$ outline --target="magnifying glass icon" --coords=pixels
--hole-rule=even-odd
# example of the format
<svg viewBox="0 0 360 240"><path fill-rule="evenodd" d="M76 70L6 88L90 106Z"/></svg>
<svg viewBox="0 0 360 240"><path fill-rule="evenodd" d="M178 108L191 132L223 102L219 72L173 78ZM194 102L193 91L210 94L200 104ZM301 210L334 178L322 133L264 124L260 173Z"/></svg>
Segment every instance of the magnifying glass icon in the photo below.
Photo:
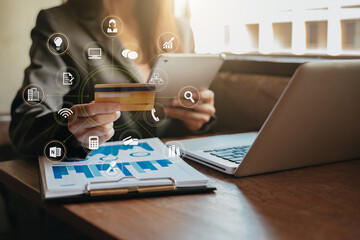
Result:
<svg viewBox="0 0 360 240"><path fill-rule="evenodd" d="M192 103L196 103L195 102L193 98L193 95L191 91L186 91L184 94L184 98L191 101Z"/></svg>

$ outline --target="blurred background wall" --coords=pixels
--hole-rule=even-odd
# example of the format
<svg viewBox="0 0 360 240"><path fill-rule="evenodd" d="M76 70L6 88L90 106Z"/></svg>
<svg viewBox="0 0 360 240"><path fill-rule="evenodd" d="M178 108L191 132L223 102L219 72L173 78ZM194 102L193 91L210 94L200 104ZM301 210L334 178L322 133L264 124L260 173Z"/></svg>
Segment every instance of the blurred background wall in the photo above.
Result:
<svg viewBox="0 0 360 240"><path fill-rule="evenodd" d="M0 3L0 71L0 113L6 113L10 112L10 105L17 91L23 80L24 70L29 65L29 51L31 44L30 31L35 25L37 15L40 10L61 4L61 0L1 0Z"/></svg>
<svg viewBox="0 0 360 240"><path fill-rule="evenodd" d="M310 55L317 56L341 55L360 56L360 0L170 0L175 16L189 20L193 30L195 39L195 52L200 53L212 53L225 52L238 54L246 53L294 56ZM0 0L0 113L8 113L13 98L22 81L24 70L29 63L29 49L31 44L30 31L34 27L37 14L39 10L61 4L62 0Z"/></svg>

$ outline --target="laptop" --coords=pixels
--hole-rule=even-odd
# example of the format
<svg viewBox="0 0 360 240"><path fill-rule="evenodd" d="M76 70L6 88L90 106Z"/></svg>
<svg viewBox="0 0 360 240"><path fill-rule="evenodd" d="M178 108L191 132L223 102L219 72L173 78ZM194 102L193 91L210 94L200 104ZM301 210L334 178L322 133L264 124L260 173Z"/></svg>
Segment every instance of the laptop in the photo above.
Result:
<svg viewBox="0 0 360 240"><path fill-rule="evenodd" d="M331 61L306 63L300 66L295 73L269 115L259 132L253 132L200 138L178 141L182 146L185 157L225 173L240 177L271 172L340 161L360 158L360 60L347 60L345 61Z"/></svg>

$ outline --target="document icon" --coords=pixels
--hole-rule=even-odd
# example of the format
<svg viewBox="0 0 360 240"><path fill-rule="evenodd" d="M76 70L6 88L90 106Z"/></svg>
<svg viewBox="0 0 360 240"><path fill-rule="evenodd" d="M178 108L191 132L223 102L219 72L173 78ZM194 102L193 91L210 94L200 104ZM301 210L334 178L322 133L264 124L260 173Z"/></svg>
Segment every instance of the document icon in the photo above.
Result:
<svg viewBox="0 0 360 240"><path fill-rule="evenodd" d="M72 85L73 83L74 78L72 74L69 72L63 72L63 85Z"/></svg>
<svg viewBox="0 0 360 240"><path fill-rule="evenodd" d="M53 158L60 157L61 155L62 149L57 147L50 147L49 150L49 156Z"/></svg>

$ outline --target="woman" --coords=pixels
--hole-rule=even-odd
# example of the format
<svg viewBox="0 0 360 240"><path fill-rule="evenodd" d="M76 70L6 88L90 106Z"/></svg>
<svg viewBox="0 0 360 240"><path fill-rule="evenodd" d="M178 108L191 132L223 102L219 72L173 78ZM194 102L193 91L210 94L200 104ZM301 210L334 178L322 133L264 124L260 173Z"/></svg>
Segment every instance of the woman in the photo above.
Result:
<svg viewBox="0 0 360 240"><path fill-rule="evenodd" d="M37 23L31 34L33 42L30 52L31 62L30 66L26 69L24 82L15 99L12 106L12 121L10 127L10 135L14 144L20 151L32 154L41 154L47 142L56 139L64 142L68 150L68 158L84 158L87 153L89 134L99 137L100 144L109 140L120 140L121 133L129 129L138 133L143 137L157 136L161 137L202 132L210 127L215 112L213 92L209 90L201 91L199 104L191 111L180 107L179 100L172 101L172 107L165 108L168 118L166 124L156 128L146 126L142 118L143 114L139 114L128 112L121 112L121 107L114 103L96 103L92 101L95 81L99 83L144 82L148 79L153 60L160 51L156 44L159 37L163 32L171 32L179 36L179 46L176 52L193 52L193 40L191 30L188 25L176 20L172 17L169 2L164 0L70 0L58 7L41 11L38 16ZM70 46L65 54L61 55L51 54L47 45L49 37L55 33L62 33L66 35ZM117 53L129 42L140 47L143 54L141 61L129 64L124 64ZM107 16L116 16L122 20L122 32L115 38L107 37L99 26ZM33 106L26 104L22 94L29 84L36 84L43 89L45 98L40 104ZM107 51L101 65L96 67L84 58L84 52L90 43L104 46L103 51ZM72 69L76 71L81 82L75 87L57 86L56 82L60 69ZM70 115L66 122L58 117L56 112L63 107L68 107L69 103L74 114ZM116 71L120 68L104 69L100 66L122 66L127 71ZM108 27L116 28L113 21ZM92 72L96 72L96 76L88 77ZM84 79L90 80L85 84Z"/></svg>

